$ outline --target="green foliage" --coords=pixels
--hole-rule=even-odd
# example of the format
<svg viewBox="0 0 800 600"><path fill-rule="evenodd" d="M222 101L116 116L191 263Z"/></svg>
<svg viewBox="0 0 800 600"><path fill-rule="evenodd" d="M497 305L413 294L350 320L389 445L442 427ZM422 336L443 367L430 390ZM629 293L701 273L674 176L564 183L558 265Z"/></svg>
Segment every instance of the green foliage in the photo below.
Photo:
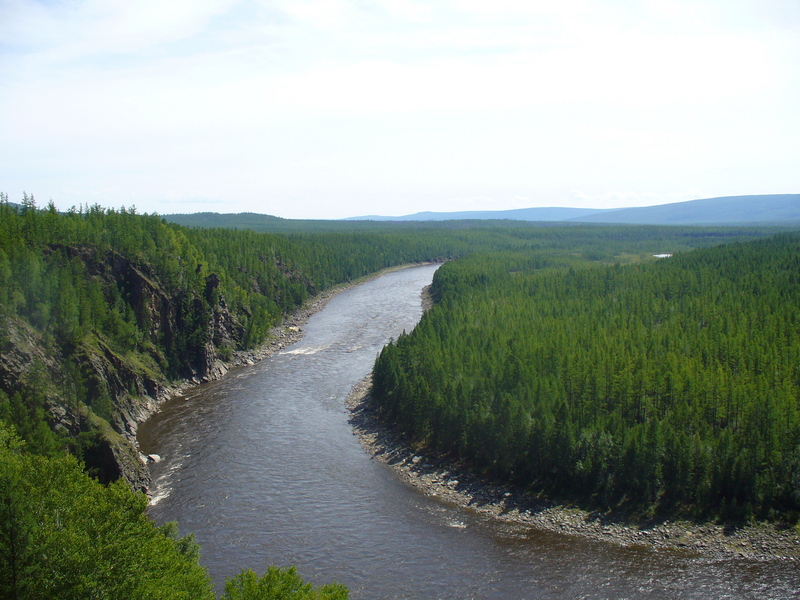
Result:
<svg viewBox="0 0 800 600"><path fill-rule="evenodd" d="M0 401L0 419L12 424L33 448L45 455L68 446L89 460L93 444L78 439L86 406L96 415L118 426L117 409L127 395L146 393L142 380L152 388L172 379L204 377L216 356L231 358L233 351L263 344L270 329L317 291L403 261L428 260L435 255L448 256L447 245L420 237L418 242L405 243L395 238L391 243L396 250L382 247L385 240L382 236L363 237L338 234L292 237L225 230L190 230L169 224L157 216L139 215L134 210L81 207L60 215L52 206L39 211L32 196L25 195L20 209L10 206L4 195L0 207L0 342L4 350L20 344L33 362L41 354L53 358L48 367L21 370L19 380L3 379ZM67 407L72 430L56 434L50 430L50 408L59 403Z"/></svg>
<svg viewBox="0 0 800 600"><path fill-rule="evenodd" d="M89 478L74 459L66 455L50 458L29 455L21 451L21 442L0 425L0 598L55 600L103 598L194 600L213 597L210 580L198 563L196 549L191 540L177 539L173 530L157 528L145 515L146 499L120 482L104 486Z"/></svg>
<svg viewBox="0 0 800 600"><path fill-rule="evenodd" d="M201 376L211 357L258 345L285 314L319 291L394 265L469 256L439 269L432 293L439 304L410 336L404 335L382 353L375 366L375 381L385 415L423 441L458 455L495 474L565 492L584 490L600 502L657 502L664 506L724 506L729 515L769 508L791 512L800 504L800 438L797 425L797 273L795 237L766 241L774 260L753 245L681 256L668 262L630 267L587 267L587 261L637 263L653 252L674 252L765 235L765 230L644 227L547 226L509 222L459 222L419 224L329 223L247 219L228 223L272 230L190 229L132 210L83 206L60 215L52 204L42 211L27 193L17 209L0 193L0 353L30 359L16 380L4 377L0 391L0 598L211 598L210 582L198 563L199 550L192 537L178 537L176 525L157 527L144 516L145 499L118 482L105 487L85 475L79 462L63 453L66 447L86 463L87 470L102 479L108 439L95 428L101 417L119 426L117 407L125 396L147 393L168 379ZM314 589L290 569L270 568L261 578L246 570L228 582L224 598L347 598L347 589L337 584ZM67 413L58 432L51 425L54 409ZM25 441L27 453L9 432L12 426Z"/></svg>
<svg viewBox="0 0 800 600"><path fill-rule="evenodd" d="M52 455L62 450L65 446L63 438L52 430L49 425L45 399L41 392L32 393L24 398L20 392L15 392L10 395L0 390L0 424L5 423L13 427L17 433L23 437L31 447L35 448L37 453L44 455Z"/></svg>
<svg viewBox="0 0 800 600"><path fill-rule="evenodd" d="M310 583L304 582L293 567L283 569L271 565L260 579L252 570L244 570L238 575L227 580L222 600L345 600L350 596L346 587L337 583L327 584L315 589Z"/></svg>
<svg viewBox="0 0 800 600"><path fill-rule="evenodd" d="M9 400L0 403L1 418L14 423L22 436L47 453L66 442L48 430L47 401L64 404L75 423L88 407L96 415L118 426L117 409L127 395L139 395L154 387L179 378L202 378L212 366L214 356L231 357L233 351L258 346L284 315L321 290L397 264L453 258L483 250L514 257L511 271L584 263L583 256L640 258L648 250L675 251L727 239L747 238L763 233L757 230L647 227L542 226L511 222L455 222L420 224L322 224L295 222L281 234L227 229L187 229L152 215L140 215L134 210L81 207L60 215L52 206L39 211L32 196L24 195L20 210L0 200L0 339L0 343L18 343L31 330L40 336L41 351L60 365L34 377L25 374L17 381L3 381ZM448 286L471 285L476 293L495 276L490 268L461 282L456 270L448 281L443 277L434 293L444 298ZM92 447L72 440L65 444L74 449ZM76 424L69 433L74 437L83 424ZM487 253L482 260L495 261L495 256ZM93 452L81 451L88 460Z"/></svg>
<svg viewBox="0 0 800 600"><path fill-rule="evenodd" d="M214 598L210 578L199 564L200 550L192 535L180 537L176 523L157 526L145 516L146 498L119 481L105 486L90 478L75 459L63 453L53 457L36 456L25 453L23 442L0 422L0 597L16 600L83 600L87 599L200 600ZM347 600L348 590L337 583L316 588L302 581L295 568L281 569L270 567L261 579L248 569L227 582L223 598L246 600Z"/></svg>
<svg viewBox="0 0 800 600"><path fill-rule="evenodd" d="M800 512L798 462L800 438L800 236L787 234L747 244L734 244L678 254L671 259L621 267L583 264L549 257L550 267L537 253L477 255L445 265L436 274L432 292L438 303L410 335L404 335L382 352L374 368L374 389L385 419L410 433L417 441L467 460L488 473L561 496L580 497L593 504L732 518L790 516Z"/></svg>

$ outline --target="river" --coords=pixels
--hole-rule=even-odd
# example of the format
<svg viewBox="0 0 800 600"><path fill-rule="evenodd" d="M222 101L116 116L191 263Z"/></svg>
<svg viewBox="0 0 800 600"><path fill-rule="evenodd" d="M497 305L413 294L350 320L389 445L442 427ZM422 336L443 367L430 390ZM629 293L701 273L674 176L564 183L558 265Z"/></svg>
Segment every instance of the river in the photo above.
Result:
<svg viewBox="0 0 800 600"><path fill-rule="evenodd" d="M159 523L176 520L182 533L194 533L202 548L202 561L221 590L225 578L249 567L261 574L269 564L296 565L302 577L317 584L338 581L349 587L352 599L644 599L786 599L800 595L800 566L794 562L707 559L680 552L658 552L642 548L628 548L504 524L429 498L403 484L388 467L370 459L352 432L344 402L351 389L368 373L378 352L389 339L411 329L421 316L420 290L431 281L436 265L396 271L339 294L306 324L304 339L254 366L235 369L219 381L199 386L166 403L161 411L138 429L142 451L161 455L163 461L153 465L154 490L150 515Z"/></svg>

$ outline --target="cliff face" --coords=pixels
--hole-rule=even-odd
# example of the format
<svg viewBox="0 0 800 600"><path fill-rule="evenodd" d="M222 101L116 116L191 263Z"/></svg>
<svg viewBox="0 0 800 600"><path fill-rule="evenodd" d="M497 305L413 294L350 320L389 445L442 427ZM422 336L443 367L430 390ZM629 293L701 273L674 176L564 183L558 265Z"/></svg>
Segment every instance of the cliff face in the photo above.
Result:
<svg viewBox="0 0 800 600"><path fill-rule="evenodd" d="M136 437L138 425L158 410L159 406L183 385L216 379L228 370L220 355L230 358L232 349L241 346L245 330L228 308L216 274L207 275L203 289L193 292L188 288L168 293L150 267L110 251L101 256L92 248L52 248L84 263L87 276L107 289L116 288L115 294L135 316L139 339L125 346L97 332L66 340L39 332L24 319L16 317L5 318L0 326L0 386L8 395L42 393L51 426L69 439L90 432L94 441L81 451L87 468L104 481L123 477L136 489L147 491L150 481L145 459L139 453ZM187 341L188 314L192 317L194 346ZM178 362L169 354L186 348Z"/></svg>

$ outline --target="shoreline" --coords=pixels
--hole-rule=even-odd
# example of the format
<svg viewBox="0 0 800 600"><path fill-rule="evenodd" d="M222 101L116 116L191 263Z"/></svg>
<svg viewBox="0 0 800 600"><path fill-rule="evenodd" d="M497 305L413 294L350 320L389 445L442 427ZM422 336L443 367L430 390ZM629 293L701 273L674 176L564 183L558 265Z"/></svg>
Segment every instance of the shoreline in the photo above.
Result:
<svg viewBox="0 0 800 600"><path fill-rule="evenodd" d="M337 295L392 272L404 269L435 264L431 262L420 262L388 267L379 271L361 277L352 281L335 285L307 299L303 306L283 316L281 324L271 328L264 343L255 349L235 351L230 361L218 361L224 369L224 373L204 381L188 381L182 390L209 381L218 379L231 369L243 366L251 366L260 361L271 356L286 347L301 340L304 334L303 328L310 318L322 310ZM177 391L173 396L182 393Z"/></svg>
<svg viewBox="0 0 800 600"><path fill-rule="evenodd" d="M233 351L230 360L216 359L213 370L203 378L184 379L161 386L156 395L139 407L130 423L131 427L127 437L134 445L135 450L139 456L139 460L146 470L149 481L141 489L150 498L150 484L152 480L149 465L153 461L141 451L137 437L138 426L157 414L165 403L172 399L180 396L193 387L221 379L231 370L247 366L253 366L258 362L301 340L304 335L304 327L310 318L323 309L338 294L378 278L388 273L412 267L437 264L433 262L421 262L392 266L348 282L337 284L307 299L302 306L284 315L280 324L271 328L262 344L253 349Z"/></svg>
<svg viewBox="0 0 800 600"><path fill-rule="evenodd" d="M371 374L353 388L346 401L350 423L363 448L374 459L390 467L401 480L426 495L502 522L623 546L647 548L653 551L677 551L712 559L789 560L800 560L800 533L794 528L771 523L733 524L697 523L678 519L653 522L642 522L555 504L475 475L463 466L443 457L415 451L409 440L386 427L378 418L370 395L371 379Z"/></svg>

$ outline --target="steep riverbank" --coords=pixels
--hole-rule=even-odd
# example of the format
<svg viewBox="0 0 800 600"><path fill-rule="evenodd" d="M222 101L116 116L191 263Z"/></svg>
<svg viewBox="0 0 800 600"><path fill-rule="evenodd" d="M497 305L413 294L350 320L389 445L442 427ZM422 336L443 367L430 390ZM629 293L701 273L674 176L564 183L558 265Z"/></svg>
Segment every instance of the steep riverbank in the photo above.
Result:
<svg viewBox="0 0 800 600"><path fill-rule="evenodd" d="M351 424L363 447L373 458L390 466L401 479L425 494L502 521L624 546L639 546L659 550L685 551L713 558L727 558L800 560L800 536L796 529L769 523L761 523L742 525L672 521L645 522L628 520L617 515L592 513L577 508L554 505L515 489L504 487L471 474L467 469L443 457L417 452L407 439L384 426L377 417L369 392L371 383L368 377L354 388L347 400Z"/></svg>
<svg viewBox="0 0 800 600"><path fill-rule="evenodd" d="M167 400L183 394L192 387L220 379L232 369L245 366L250 366L301 340L304 334L304 327L310 318L322 310L336 295L393 271L429 263L421 263L417 265L403 265L388 268L347 283L337 285L308 299L302 307L286 315L280 324L269 331L265 343L253 349L233 352L230 359L226 361L217 358L206 376L202 378L188 379L161 387L155 396L141 401L133 417L132 436L136 435L137 426L156 414ZM150 478L135 487L149 494ZM140 461L146 466L152 461L140 452Z"/></svg>
<svg viewBox="0 0 800 600"><path fill-rule="evenodd" d="M271 329L264 344L254 349L233 352L230 361L217 361L218 365L213 374L203 381L197 380L186 380L172 388L170 396L176 395L195 385L218 379L223 376L232 368L251 365L272 355L303 338L303 328L311 317L322 310L336 295L391 272L414 266L419 266L433 263L419 263L388 268L347 283L337 285L312 297L300 308L285 316L281 324Z"/></svg>

